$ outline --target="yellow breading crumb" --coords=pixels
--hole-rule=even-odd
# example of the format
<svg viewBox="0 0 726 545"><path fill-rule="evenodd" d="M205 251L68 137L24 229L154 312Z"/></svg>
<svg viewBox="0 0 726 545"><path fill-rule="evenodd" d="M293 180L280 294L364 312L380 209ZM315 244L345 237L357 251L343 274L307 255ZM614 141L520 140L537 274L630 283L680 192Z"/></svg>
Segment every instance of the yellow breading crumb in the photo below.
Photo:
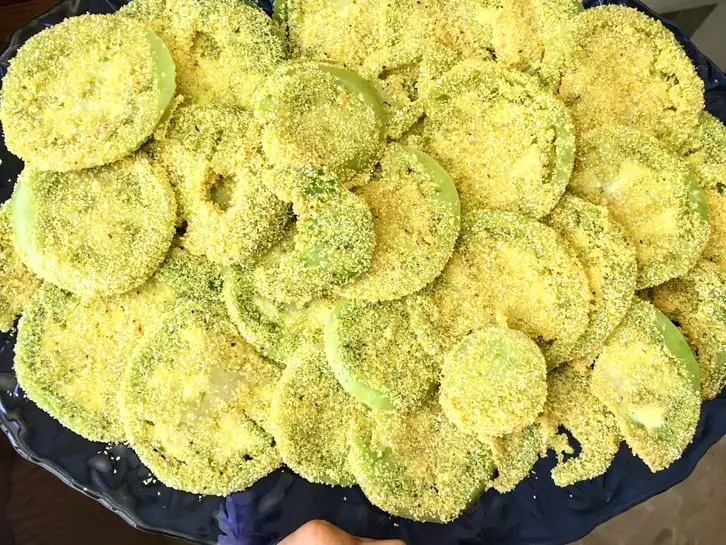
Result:
<svg viewBox="0 0 726 545"><path fill-rule="evenodd" d="M146 330L153 327L160 314L174 297L173 291L153 279L134 291L109 299L103 298L81 299L47 283L39 289L27 307L19 325L18 338L15 350L15 369L20 383L27 395L40 407L73 431L92 441L121 441L125 440L116 397L129 354L140 341Z"/></svg>
<svg viewBox="0 0 726 545"><path fill-rule="evenodd" d="M355 191L368 205L373 215L376 244L369 269L341 290L342 295L349 298L375 301L396 299L420 290L435 279L442 271L452 252L459 233L460 221L458 196L452 180L433 159L413 149L394 144L382 158L380 175Z"/></svg>
<svg viewBox="0 0 726 545"><path fill-rule="evenodd" d="M432 355L443 357L455 344L472 331L496 322L496 310L490 304L492 294L489 287L481 285L465 254L459 251L455 251L442 273L428 288L406 298L411 323L423 348Z"/></svg>
<svg viewBox="0 0 726 545"><path fill-rule="evenodd" d="M711 232L708 242L703 252L704 257L716 263L726 275L726 128L722 122L707 112L702 112L699 118L696 140L693 144L693 148L688 151L686 158L692 165L706 194L708 203Z"/></svg>
<svg viewBox="0 0 726 545"><path fill-rule="evenodd" d="M592 296L588 327L579 339L569 358L573 360L583 358L592 360L608 336L624 317L630 305L635 289L637 274L636 252L624 229L613 220L605 207L592 204L567 193L545 221L560 234L574 250L586 271Z"/></svg>
<svg viewBox="0 0 726 545"><path fill-rule="evenodd" d="M31 38L19 51L3 80L0 116L8 149L37 169L63 171L95 167L117 160L134 151L151 135L174 93L174 65L164 44L141 24L130 20L108 15L84 15L69 18Z"/></svg>
<svg viewBox="0 0 726 545"><path fill-rule="evenodd" d="M352 446L347 459L359 485L372 503L391 514L419 521L447 522L455 518L489 486L493 471L491 455L487 446L463 434L449 423L438 405L432 403L413 413L373 411L368 418L357 419L352 430Z"/></svg>
<svg viewBox="0 0 726 545"><path fill-rule="evenodd" d="M493 62L469 60L460 64L445 76L428 94L425 103L426 116L423 126L423 146L451 175L460 194L462 209L465 213L484 208L516 212L537 218L544 216L552 209L563 194L572 169L574 157L574 137L572 123L565 107L553 97L544 91L533 77L509 69Z"/></svg>
<svg viewBox="0 0 726 545"><path fill-rule="evenodd" d="M517 69L535 72L539 70L546 49L556 40L569 21L584 9L580 0L501 0L501 7L494 20L492 41L497 61Z"/></svg>
<svg viewBox="0 0 726 545"><path fill-rule="evenodd" d="M202 305L183 302L176 305L163 316L157 326L144 337L127 368L120 394L121 416L127 439L139 457L161 481L172 487L194 493L223 495L245 489L279 466L280 459L272 438L263 429L269 429L270 405L280 371L275 365L263 359L238 335L226 316Z"/></svg>
<svg viewBox="0 0 726 545"><path fill-rule="evenodd" d="M439 372L439 362L423 350L409 321L405 302L400 300L376 303L355 302L340 299L325 325L325 341L328 360L337 378L346 391L371 407L381 409L410 409L419 405L424 398L434 390Z"/></svg>
<svg viewBox="0 0 726 545"><path fill-rule="evenodd" d="M685 273L694 266L708 240L710 231L707 202L693 171L685 161L653 137L623 126L605 126L586 133L578 141L576 165L570 183L571 190L576 194L594 203L606 206L613 218L623 226L635 247L638 266L638 289L654 286Z"/></svg>
<svg viewBox="0 0 726 545"><path fill-rule="evenodd" d="M352 421L364 408L343 391L330 370L321 346L313 344L301 349L290 361L284 372L273 397L272 410L273 432L283 460L289 467L309 481L328 484L350 486L356 483L351 473L346 460L349 444L349 429Z"/></svg>
<svg viewBox="0 0 726 545"><path fill-rule="evenodd" d="M176 110L162 139L154 143L153 154L168 171L179 201L179 219L187 226L180 243L192 254L205 256L213 262L225 265L250 261L278 241L289 218L288 205L277 198L262 181L261 171L266 168L263 158L248 139L248 129L253 117L247 112L240 109L217 106L183 105Z"/></svg>
<svg viewBox="0 0 726 545"><path fill-rule="evenodd" d="M620 431L633 452L645 462L653 472L666 468L679 458L693 438L700 414L701 394L698 384L698 366L693 356L675 327L649 303L635 300L623 321L608 339L595 364L591 386L593 394L615 415Z"/></svg>
<svg viewBox="0 0 726 545"><path fill-rule="evenodd" d="M294 172L292 176L276 180L276 185L289 186L286 190L293 204L296 221L290 225L285 237L256 263L253 273L253 285L261 296L278 302L300 305L327 295L369 269L375 245L375 235L371 211L363 200L341 186L336 178L311 172L305 173Z"/></svg>
<svg viewBox="0 0 726 545"><path fill-rule="evenodd" d="M411 56L421 55L425 49L432 48L448 51L454 60L473 57L489 58L490 54L493 22L499 5L499 1L477 0L387 0L383 1L359 0L348 2L330 2L323 0L287 0L276 5L276 11L289 33L293 56L337 62L354 69L372 65L375 58L381 71L397 65L402 53L415 52Z"/></svg>
<svg viewBox="0 0 726 545"><path fill-rule="evenodd" d="M505 493L514 489L519 482L526 478L539 457L544 455L546 451L545 439L539 424L534 424L524 429L502 437L490 439L488 442L491 448L496 471L492 487L501 493Z"/></svg>
<svg viewBox="0 0 726 545"><path fill-rule="evenodd" d="M306 61L293 61L283 65L274 72L257 91L254 102L255 117L261 126L261 145L268 160L275 166L324 169L345 179L356 172L364 171L371 167L381 147L383 130L383 104L374 87L356 73L328 64Z"/></svg>
<svg viewBox="0 0 726 545"><path fill-rule="evenodd" d="M203 257L194 255L180 247L173 246L154 277L169 286L178 296L213 303L221 303L223 281L222 277L223 273L222 268Z"/></svg>
<svg viewBox="0 0 726 545"><path fill-rule="evenodd" d="M506 212L481 211L465 218L459 250L469 265L470 274L475 278L481 300L505 319L508 326L524 332L539 344L550 368L565 361L588 326L591 294L584 268L572 250L554 230L530 218Z"/></svg>
<svg viewBox="0 0 726 545"><path fill-rule="evenodd" d="M358 68L369 54L385 44L383 24L388 10L392 9L394 1L366 0L353 0L345 2L331 2L327 0L281 0L275 3L275 14L282 22L288 33L292 56L339 63L351 69Z"/></svg>
<svg viewBox="0 0 726 545"><path fill-rule="evenodd" d="M176 202L173 191L165 173L150 162L146 155L139 153L114 163L93 169L60 173L25 168L19 177L13 193L12 206L14 241L19 254L28 268L41 278L79 295L92 296L119 294L143 284L161 264L171 244L176 216Z"/></svg>
<svg viewBox="0 0 726 545"><path fill-rule="evenodd" d="M314 300L302 306L282 304L262 297L253 286L251 270L243 267L233 266L225 270L223 296L230 317L246 340L266 356L284 365L302 348L322 342L322 328L333 305L331 301L323 299Z"/></svg>
<svg viewBox="0 0 726 545"><path fill-rule="evenodd" d="M702 260L687 275L669 282L654 289L654 302L656 306L677 323L695 351L700 366L702 393L704 399L711 399L717 396L726 384L726 277L719 266L707 260Z"/></svg>
<svg viewBox="0 0 726 545"><path fill-rule="evenodd" d="M627 125L661 138L678 151L692 139L698 122L698 117L704 106L704 86L689 59L671 32L658 21L633 8L615 5L609 5L586 10L575 18L546 51L542 69L546 78L552 83L557 94L570 109L579 134L599 126L617 123Z"/></svg>
<svg viewBox="0 0 726 545"><path fill-rule="evenodd" d="M446 415L462 432L476 436L483 441L521 431L536 420L543 408L547 394L547 366L542 352L530 338L518 331L501 327L493 326L475 331L466 337L445 356L441 372L440 403Z"/></svg>
<svg viewBox="0 0 726 545"><path fill-rule="evenodd" d="M177 92L194 103L249 107L254 91L286 56L286 49L282 34L272 23L268 16L257 7L245 2L236 0L134 0L118 12L120 16L137 20L147 25L162 38L169 48L177 69Z"/></svg>
<svg viewBox="0 0 726 545"><path fill-rule="evenodd" d="M581 445L581 452L576 457L565 460L558 452L558 464L552 471L552 477L556 485L563 487L601 475L608 469L615 455L618 451L622 440L615 418L597 398L592 394L590 389L591 375L589 371L583 374L568 365L557 369L548 376L548 388L547 401L541 423L548 436L548 443L558 451L557 445L561 442L567 445L566 454L572 454L567 439L559 431L560 426L565 427Z"/></svg>
<svg viewBox="0 0 726 545"><path fill-rule="evenodd" d="M40 285L40 280L25 266L14 248L11 218L11 201L6 201L0 208L0 331L9 332L12 328L16 319L21 313L33 294Z"/></svg>

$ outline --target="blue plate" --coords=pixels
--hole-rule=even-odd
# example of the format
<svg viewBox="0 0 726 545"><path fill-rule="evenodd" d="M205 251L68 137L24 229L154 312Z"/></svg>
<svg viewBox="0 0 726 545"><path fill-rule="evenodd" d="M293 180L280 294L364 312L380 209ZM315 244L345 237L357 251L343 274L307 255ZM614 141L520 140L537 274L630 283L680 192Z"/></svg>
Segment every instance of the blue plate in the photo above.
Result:
<svg viewBox="0 0 726 545"><path fill-rule="evenodd" d="M244 492L223 498L182 493L157 483L128 446L92 443L70 432L28 400L18 386L13 371L13 336L0 336L0 426L21 455L47 469L70 486L95 499L137 528L206 544L235 545L271 545L313 517L326 519L351 533L381 538L401 537L410 545L563 545L583 537L597 525L685 479L705 452L726 433L726 393L704 404L695 438L680 460L668 469L654 474L623 445L609 471L601 477L566 488L556 488L548 475L554 463L553 456L539 461L528 479L519 484L513 492L503 495L490 490L462 516L448 525L424 524L390 517L370 504L358 488L333 488L309 483L286 470L277 471ZM0 55L0 77L14 54L29 37L67 17L88 12L105 13L117 10L124 0L66 0L15 32ZM679 27L666 22L684 47L705 83L707 109L726 123L726 77L698 51ZM0 137L0 201L8 198L23 164L8 152ZM629 5L656 16L636 1L603 2L586 0L586 8L608 2ZM262 7L270 12L268 2Z"/></svg>

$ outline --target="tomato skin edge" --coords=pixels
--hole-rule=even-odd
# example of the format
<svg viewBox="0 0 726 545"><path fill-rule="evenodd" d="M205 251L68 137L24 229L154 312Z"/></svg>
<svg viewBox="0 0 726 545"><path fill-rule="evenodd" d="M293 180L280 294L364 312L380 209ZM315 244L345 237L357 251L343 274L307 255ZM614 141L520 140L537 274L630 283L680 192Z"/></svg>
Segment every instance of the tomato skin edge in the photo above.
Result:
<svg viewBox="0 0 726 545"><path fill-rule="evenodd" d="M693 353L684 337L672 322L659 310L654 308L655 316L655 325L658 331L662 336L663 342L676 361L679 374L688 379L694 391L701 395L701 388L700 369L697 361Z"/></svg>

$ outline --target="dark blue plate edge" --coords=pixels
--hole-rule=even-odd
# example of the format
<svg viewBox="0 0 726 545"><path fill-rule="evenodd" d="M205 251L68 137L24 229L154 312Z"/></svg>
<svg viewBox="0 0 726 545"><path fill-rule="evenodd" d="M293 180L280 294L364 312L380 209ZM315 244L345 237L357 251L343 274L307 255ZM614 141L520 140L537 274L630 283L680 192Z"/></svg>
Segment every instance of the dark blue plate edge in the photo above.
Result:
<svg viewBox="0 0 726 545"><path fill-rule="evenodd" d="M183 533L171 532L163 528L144 523L130 512L111 500L81 484L58 465L48 459L35 456L16 431L16 427L7 420L5 410L0 410L0 429L5 435L16 452L24 459L43 468L64 483L84 495L96 501L109 510L120 517L131 526L138 530L177 539L182 539L191 543L200 543L200 541L192 536ZM216 541L206 542L210 545L215 545Z"/></svg>
<svg viewBox="0 0 726 545"><path fill-rule="evenodd" d="M572 542L577 541L584 538L595 530L596 528L617 516L646 501L669 490L673 487L685 481L693 472L698 464L711 448L723 438L726 434L719 436L717 435L709 436L707 440L699 442L696 449L687 459L687 465L681 465L681 473L675 478L661 486L634 497L628 502L616 506L608 504L608 509L601 509L602 517L593 517L598 519L593 527L589 530L565 542L560 543L559 545L567 545ZM717 402L720 398L715 400L711 400L705 403L710 403ZM726 403L723 408L726 409ZM683 458L678 461L684 460Z"/></svg>
<svg viewBox="0 0 726 545"><path fill-rule="evenodd" d="M182 532L175 532L143 522L130 511L125 509L111 499L104 497L102 492L96 492L83 485L58 465L46 458L36 456L22 438L20 429L13 424L5 408L0 405L0 430L5 434L15 451L24 459L41 467L72 488L94 500L122 518L126 523L139 530L196 543L205 543L212 545L217 541L200 542L198 538ZM677 476L662 486L634 497L626 503L615 505L610 504L600 511L601 517L596 517L595 525L585 532L577 532L558 545L563 545L581 539L591 533L595 528L616 516L686 480L691 474L700 460L721 437L709 435L708 439L699 443L696 451L689 456L687 465L682 466ZM41 26L50 26L45 21L49 20L59 22L64 18L82 13L77 7L84 0L63 0L43 13L31 19L11 34L2 45L0 52L0 63L6 63L25 40L26 33L35 34L36 29ZM685 33L674 23L664 19L637 0L628 0L624 2L616 0L585 0L585 4L596 5L628 3L665 24L676 36L680 42ZM709 64L721 81L711 81L726 92L726 77L708 57L698 52L702 60ZM102 0L108 11L115 11L127 1ZM463 518L469 518L465 512ZM718 399L708 403L718 402Z"/></svg>

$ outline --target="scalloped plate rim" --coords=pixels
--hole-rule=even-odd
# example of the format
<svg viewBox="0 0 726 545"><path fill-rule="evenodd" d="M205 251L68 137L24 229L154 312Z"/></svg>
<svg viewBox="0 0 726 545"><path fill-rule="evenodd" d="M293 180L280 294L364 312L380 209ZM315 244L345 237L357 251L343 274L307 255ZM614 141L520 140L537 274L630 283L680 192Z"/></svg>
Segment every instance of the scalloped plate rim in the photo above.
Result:
<svg viewBox="0 0 726 545"><path fill-rule="evenodd" d="M100 491L92 490L83 485L55 462L47 458L35 454L22 438L17 428L8 417L5 407L0 404L0 428L7 438L15 451L24 459L41 467L70 487L97 502L121 518L132 527L142 531L196 543L205 543L186 533L173 531L141 521L136 515ZM79 0L61 0L46 11L29 20L10 34L0 48L0 63L5 63L12 57L26 31L42 26L47 26L44 22L47 18L75 11L73 7ZM605 509L598 512L603 514L599 518L596 513L590 516L598 522L584 533L560 545L581 539L591 533L595 528L616 516L686 480L695 469L698 462L719 439L717 438L704 448L700 456L681 473L672 484L647 491L628 502L618 505L619 510L612 513ZM116 3L111 0L100 0L111 8L116 9L126 1ZM717 69L719 76L724 76L713 62L699 51L700 56ZM663 19L647 7L641 4L641 9L663 21ZM599 0L602 4L617 3L612 0ZM674 22L667 21L671 27L680 28ZM641 3L637 0L628 0L634 3ZM217 541L208 541L212 545Z"/></svg>

